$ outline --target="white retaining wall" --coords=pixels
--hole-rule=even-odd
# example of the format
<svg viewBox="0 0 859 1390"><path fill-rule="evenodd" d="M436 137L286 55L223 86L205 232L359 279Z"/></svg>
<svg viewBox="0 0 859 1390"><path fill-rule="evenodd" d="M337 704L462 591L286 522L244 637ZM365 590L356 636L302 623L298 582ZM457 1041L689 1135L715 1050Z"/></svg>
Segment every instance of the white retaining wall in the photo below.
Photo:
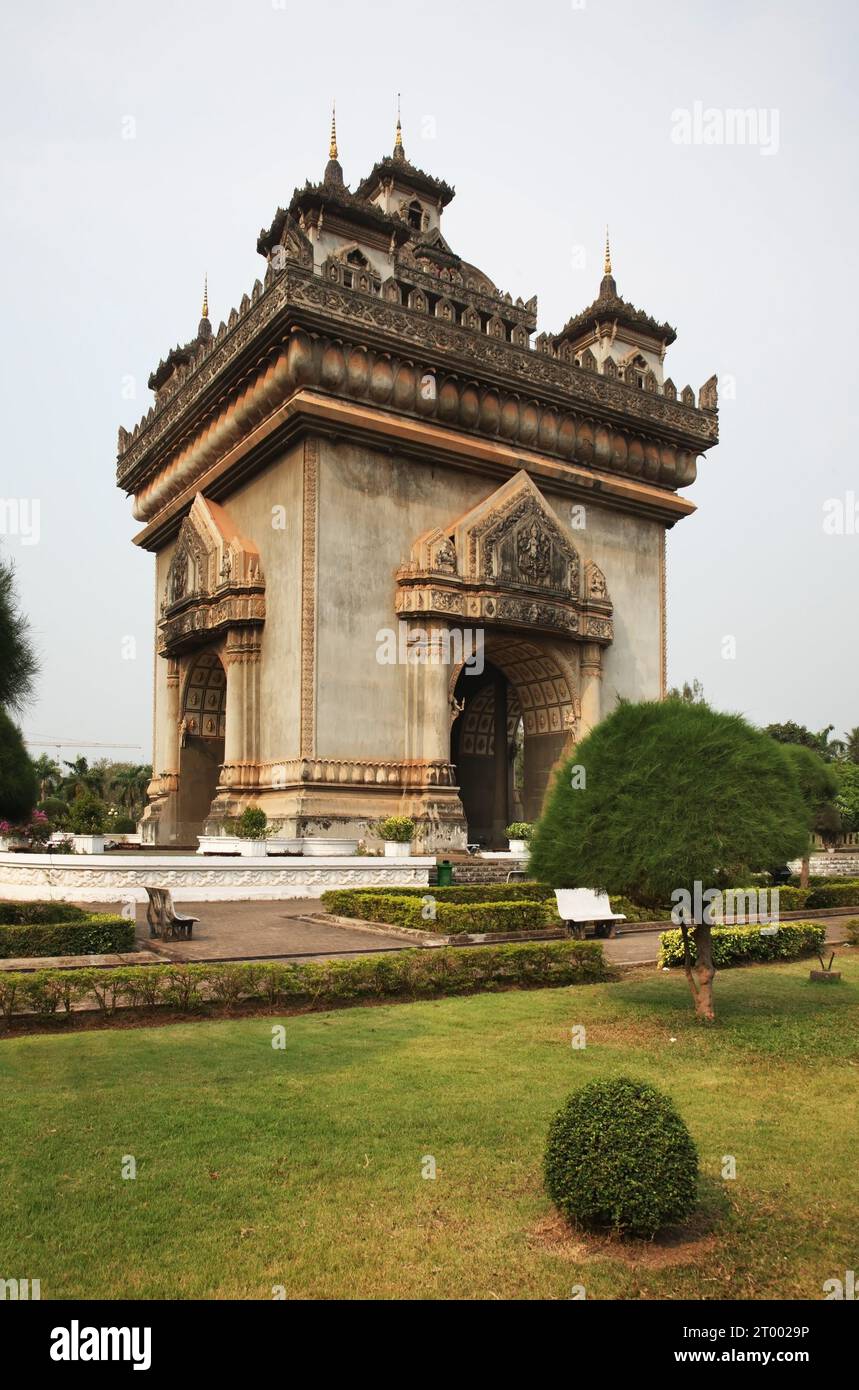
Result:
<svg viewBox="0 0 859 1390"><path fill-rule="evenodd" d="M246 901L320 897L324 891L336 888L426 886L436 857L375 858L350 856L321 858L243 858L186 856L60 855L0 853L0 899L26 901L41 900L95 903L147 902L146 885L170 889L174 902Z"/></svg>

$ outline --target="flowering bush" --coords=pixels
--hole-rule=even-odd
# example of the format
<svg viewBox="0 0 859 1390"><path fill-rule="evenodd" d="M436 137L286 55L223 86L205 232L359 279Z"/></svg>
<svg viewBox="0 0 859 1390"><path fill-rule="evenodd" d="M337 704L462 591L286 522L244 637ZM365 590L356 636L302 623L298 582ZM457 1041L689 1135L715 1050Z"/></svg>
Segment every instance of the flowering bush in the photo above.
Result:
<svg viewBox="0 0 859 1390"><path fill-rule="evenodd" d="M23 840L29 847L44 846L47 842L52 832L52 826L45 812L35 810L28 821L20 824L12 824L6 820L0 821L0 836L17 840Z"/></svg>

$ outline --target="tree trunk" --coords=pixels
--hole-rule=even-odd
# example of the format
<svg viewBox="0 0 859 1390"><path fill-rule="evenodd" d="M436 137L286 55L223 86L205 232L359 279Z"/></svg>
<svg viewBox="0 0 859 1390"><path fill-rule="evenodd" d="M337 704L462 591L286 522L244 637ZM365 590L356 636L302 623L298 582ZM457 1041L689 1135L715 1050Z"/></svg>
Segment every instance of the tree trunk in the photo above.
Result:
<svg viewBox="0 0 859 1390"><path fill-rule="evenodd" d="M809 884L809 875L810 863L809 856L807 855L802 858L800 881L800 887L807 888Z"/></svg>
<svg viewBox="0 0 859 1390"><path fill-rule="evenodd" d="M694 1003L696 1018L703 1022L712 1022L715 1018L713 999L713 984L715 973L712 955L711 929L709 924L701 923L695 928L696 961L692 961L689 939L689 927L685 924L681 925L681 930L684 948L684 969Z"/></svg>

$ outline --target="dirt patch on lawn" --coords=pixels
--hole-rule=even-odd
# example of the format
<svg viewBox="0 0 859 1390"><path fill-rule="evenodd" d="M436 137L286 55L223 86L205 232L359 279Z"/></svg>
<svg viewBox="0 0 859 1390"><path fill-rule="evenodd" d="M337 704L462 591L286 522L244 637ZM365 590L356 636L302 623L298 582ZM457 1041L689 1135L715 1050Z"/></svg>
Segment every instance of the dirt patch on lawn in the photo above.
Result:
<svg viewBox="0 0 859 1390"><path fill-rule="evenodd" d="M528 1243L574 1263L592 1263L609 1260L619 1261L630 1268L653 1270L698 1263L718 1246L721 1237L713 1230L714 1221L712 1213L695 1214L685 1225L666 1229L651 1241L622 1238L615 1234L594 1234L574 1229L558 1214L552 1214L544 1219L528 1233Z"/></svg>

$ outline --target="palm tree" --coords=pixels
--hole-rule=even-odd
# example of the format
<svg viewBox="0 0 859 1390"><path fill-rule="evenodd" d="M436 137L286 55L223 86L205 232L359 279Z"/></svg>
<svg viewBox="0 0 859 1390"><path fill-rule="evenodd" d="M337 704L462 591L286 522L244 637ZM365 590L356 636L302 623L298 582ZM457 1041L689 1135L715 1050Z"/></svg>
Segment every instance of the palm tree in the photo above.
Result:
<svg viewBox="0 0 859 1390"><path fill-rule="evenodd" d="M845 756L847 761L854 763L859 764L859 726L855 726L846 732L845 739Z"/></svg>
<svg viewBox="0 0 859 1390"><path fill-rule="evenodd" d="M138 819L145 802L146 790L152 774L151 765L142 765L122 764L114 769L109 789L117 794L117 800L133 819Z"/></svg>
<svg viewBox="0 0 859 1390"><path fill-rule="evenodd" d="M32 760L34 772L39 782L39 798L43 801L49 796L53 795L57 788L61 777L61 771L56 761L47 755L43 754Z"/></svg>
<svg viewBox="0 0 859 1390"><path fill-rule="evenodd" d="M103 790L103 769L90 766L86 757L82 756L72 761L64 760L64 765L69 769L69 773L63 778L63 788L72 798L77 795L79 791L90 791L100 797Z"/></svg>

